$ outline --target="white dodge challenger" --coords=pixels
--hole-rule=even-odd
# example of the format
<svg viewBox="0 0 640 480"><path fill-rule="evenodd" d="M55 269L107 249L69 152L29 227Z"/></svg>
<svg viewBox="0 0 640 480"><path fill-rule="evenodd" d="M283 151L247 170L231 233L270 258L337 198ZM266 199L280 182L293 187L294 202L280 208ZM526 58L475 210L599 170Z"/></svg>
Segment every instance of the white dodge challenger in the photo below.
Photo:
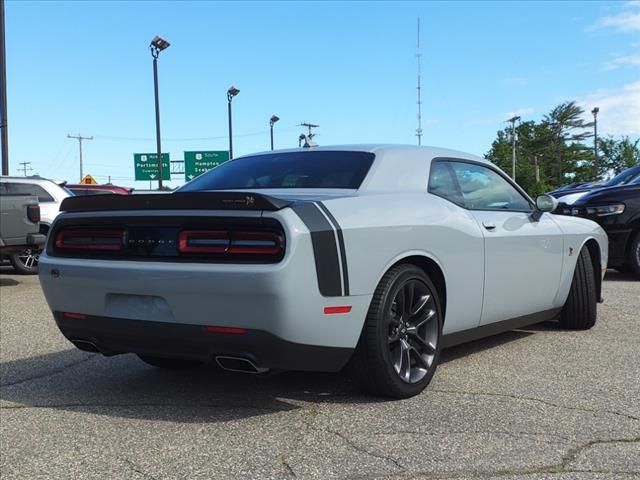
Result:
<svg viewBox="0 0 640 480"><path fill-rule="evenodd" d="M596 223L578 218L550 215L556 201L544 195L533 201L496 166L480 158L453 150L394 146L349 146L276 151L237 158L196 178L173 194L128 196L106 195L66 199L51 230L39 270L42 287L60 331L80 349L111 355L133 352L146 362L157 367L185 367L212 361L229 370L259 373L272 369L336 371L346 367L367 391L400 399L419 393L432 379L442 348L557 317L563 329L588 329L594 325L608 251L606 234Z"/></svg>

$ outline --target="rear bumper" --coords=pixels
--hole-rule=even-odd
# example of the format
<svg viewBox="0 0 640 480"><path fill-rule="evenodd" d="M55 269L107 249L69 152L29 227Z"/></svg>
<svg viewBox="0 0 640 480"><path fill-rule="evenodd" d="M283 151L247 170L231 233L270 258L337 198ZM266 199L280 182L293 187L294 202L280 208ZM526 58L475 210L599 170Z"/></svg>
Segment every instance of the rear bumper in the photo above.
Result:
<svg viewBox="0 0 640 480"><path fill-rule="evenodd" d="M29 248L35 248L43 246L46 240L46 236L42 234L29 234L18 239L15 238L3 241L0 241L0 253L4 254L17 253Z"/></svg>
<svg viewBox="0 0 640 480"><path fill-rule="evenodd" d="M88 349L87 343L92 344L103 354L110 355L126 353L197 360L207 362L219 355L247 358L260 368L311 371L338 371L346 364L354 349L334 347L324 347L290 342L264 331L256 330L248 330L242 334L209 333L203 325L193 325L90 316L82 319L68 318L61 312L54 312L55 321L65 337L81 349Z"/></svg>

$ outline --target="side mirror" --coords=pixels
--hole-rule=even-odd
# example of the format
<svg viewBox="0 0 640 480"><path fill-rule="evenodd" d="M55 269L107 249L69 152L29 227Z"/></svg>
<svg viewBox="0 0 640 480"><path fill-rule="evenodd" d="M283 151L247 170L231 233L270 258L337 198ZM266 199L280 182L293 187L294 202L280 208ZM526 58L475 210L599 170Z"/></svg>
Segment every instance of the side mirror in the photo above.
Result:
<svg viewBox="0 0 640 480"><path fill-rule="evenodd" d="M559 203L557 199L552 196L547 194L543 194L536 198L536 205L537 209L541 212L553 212L557 207Z"/></svg>

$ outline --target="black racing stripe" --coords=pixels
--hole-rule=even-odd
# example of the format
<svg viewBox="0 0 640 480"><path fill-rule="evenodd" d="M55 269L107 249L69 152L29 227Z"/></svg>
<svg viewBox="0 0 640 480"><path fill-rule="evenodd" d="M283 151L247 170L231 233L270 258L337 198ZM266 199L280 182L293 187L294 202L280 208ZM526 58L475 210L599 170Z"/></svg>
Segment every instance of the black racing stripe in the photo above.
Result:
<svg viewBox="0 0 640 480"><path fill-rule="evenodd" d="M315 204L311 203L304 203L300 202L290 206L301 219L310 231L315 260L317 277L320 293L324 296L342 296L341 280L339 264L338 249L333 228Z"/></svg>
<svg viewBox="0 0 640 480"><path fill-rule="evenodd" d="M341 261L342 265L343 282L344 288L344 295L347 296L349 295L349 280L347 262L345 244L344 239L343 232L339 224L335 218L328 209L322 202L318 202L317 204L323 211L327 216L332 223L337 232L339 244Z"/></svg>

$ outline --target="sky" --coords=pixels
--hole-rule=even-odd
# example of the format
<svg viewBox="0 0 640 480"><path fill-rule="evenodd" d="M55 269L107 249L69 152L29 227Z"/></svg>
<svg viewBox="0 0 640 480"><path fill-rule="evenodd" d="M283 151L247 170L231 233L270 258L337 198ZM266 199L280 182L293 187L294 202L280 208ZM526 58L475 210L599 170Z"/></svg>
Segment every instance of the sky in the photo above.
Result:
<svg viewBox="0 0 640 480"><path fill-rule="evenodd" d="M32 174L75 182L79 180L78 142L66 135L94 136L84 143L84 170L103 184L110 176L112 183L146 189L149 182L134 182L133 154L156 151L152 60L148 46L155 34L166 38L172 45L159 56L159 75L162 147L173 160L182 160L184 151L228 149L227 104L226 91L232 84L241 90L233 102L234 157L269 149L269 119L274 113L282 119L274 127L275 148L297 147L302 122L318 123L316 142L321 145L372 143L417 144L417 87L416 20L421 19L423 143L484 155L507 118L515 114L536 122L561 102L575 100L588 112L598 105L598 131L604 135L640 137L640 1L424 2L295 2L52 1L38 2L5 0L10 174L17 175L20 162L31 162ZM184 182L179 174L166 183L174 188Z"/></svg>

